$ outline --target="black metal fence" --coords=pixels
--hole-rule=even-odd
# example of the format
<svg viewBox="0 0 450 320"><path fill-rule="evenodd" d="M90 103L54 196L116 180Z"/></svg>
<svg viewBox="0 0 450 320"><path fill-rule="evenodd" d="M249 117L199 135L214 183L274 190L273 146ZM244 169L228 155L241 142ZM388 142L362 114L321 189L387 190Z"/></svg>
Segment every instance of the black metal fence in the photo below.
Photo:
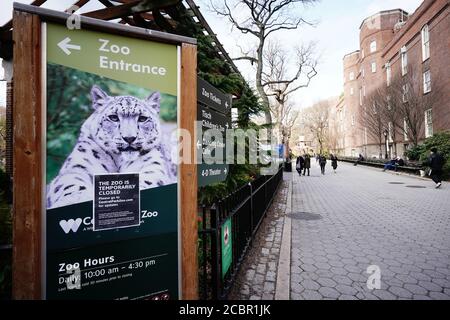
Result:
<svg viewBox="0 0 450 320"><path fill-rule="evenodd" d="M203 207L201 214L201 224L199 228L199 289L200 299L205 300L211 299L216 300L225 299L229 292L244 258L258 229L262 222L276 194L278 188L283 178L283 169L281 168L274 176L262 176L210 207ZM227 272L223 274L222 265L222 228L231 218L232 262Z"/></svg>

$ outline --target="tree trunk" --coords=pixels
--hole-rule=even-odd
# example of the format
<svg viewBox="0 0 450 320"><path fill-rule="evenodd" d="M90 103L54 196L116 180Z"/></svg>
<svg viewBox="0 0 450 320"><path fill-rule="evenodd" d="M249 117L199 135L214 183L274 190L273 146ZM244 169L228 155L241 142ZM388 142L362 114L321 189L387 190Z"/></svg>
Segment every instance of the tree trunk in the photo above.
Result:
<svg viewBox="0 0 450 320"><path fill-rule="evenodd" d="M263 36L259 37L260 42L257 51L257 61L256 86L257 90L262 102L264 109L266 124L268 125L272 124L272 116L270 110L270 105L269 100L265 92L264 88L262 84L263 64L263 50L265 41ZM272 136L271 131L273 130L269 130L270 137ZM261 31L261 35L264 33Z"/></svg>

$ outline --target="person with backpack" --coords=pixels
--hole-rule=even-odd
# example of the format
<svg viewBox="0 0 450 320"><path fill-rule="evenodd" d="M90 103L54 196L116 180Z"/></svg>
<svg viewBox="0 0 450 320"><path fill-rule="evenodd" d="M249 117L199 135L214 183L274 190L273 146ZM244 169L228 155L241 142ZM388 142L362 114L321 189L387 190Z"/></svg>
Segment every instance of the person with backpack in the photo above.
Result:
<svg viewBox="0 0 450 320"><path fill-rule="evenodd" d="M321 166L321 171L322 175L325 175L325 169L327 161L326 157L322 155L320 155L319 160L320 168Z"/></svg>
<svg viewBox="0 0 450 320"><path fill-rule="evenodd" d="M336 172L336 171L338 164L337 165L338 160L337 156L336 156L332 154L331 154L330 158L331 160L331 164L335 174Z"/></svg>
<svg viewBox="0 0 450 320"><path fill-rule="evenodd" d="M432 148L431 151L430 156L426 164L431 169L430 176L436 185L436 189L438 189L442 186L442 182L443 168L445 161L444 157L439 153L438 152L437 148Z"/></svg>

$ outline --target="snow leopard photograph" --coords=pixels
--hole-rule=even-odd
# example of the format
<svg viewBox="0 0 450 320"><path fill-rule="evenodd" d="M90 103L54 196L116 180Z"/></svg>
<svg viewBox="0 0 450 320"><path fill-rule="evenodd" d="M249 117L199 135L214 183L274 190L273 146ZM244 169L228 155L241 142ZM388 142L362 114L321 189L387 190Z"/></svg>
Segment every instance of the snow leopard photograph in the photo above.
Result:
<svg viewBox="0 0 450 320"><path fill-rule="evenodd" d="M176 128L177 104L176 97L157 91L153 91L62 66L50 64L47 71L48 76L47 145L47 208L50 209L93 200L93 179L95 175L119 173L139 173L140 190L161 187L177 183L177 166L170 149L172 133Z"/></svg>

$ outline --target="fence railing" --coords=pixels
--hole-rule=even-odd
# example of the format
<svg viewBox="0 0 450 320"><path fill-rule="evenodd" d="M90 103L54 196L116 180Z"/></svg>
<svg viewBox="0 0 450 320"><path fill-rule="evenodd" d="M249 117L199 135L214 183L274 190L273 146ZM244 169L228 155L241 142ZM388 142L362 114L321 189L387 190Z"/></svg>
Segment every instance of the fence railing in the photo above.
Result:
<svg viewBox="0 0 450 320"><path fill-rule="evenodd" d="M209 207L203 207L201 211L201 224L199 228L199 289L200 299L205 300L211 299L216 300L225 299L229 292L252 241L267 212L276 194L278 188L283 178L283 167L274 176L263 176L237 190L226 198ZM222 227L231 221L231 232L232 262L227 272L223 271L222 265L223 259L222 236Z"/></svg>

